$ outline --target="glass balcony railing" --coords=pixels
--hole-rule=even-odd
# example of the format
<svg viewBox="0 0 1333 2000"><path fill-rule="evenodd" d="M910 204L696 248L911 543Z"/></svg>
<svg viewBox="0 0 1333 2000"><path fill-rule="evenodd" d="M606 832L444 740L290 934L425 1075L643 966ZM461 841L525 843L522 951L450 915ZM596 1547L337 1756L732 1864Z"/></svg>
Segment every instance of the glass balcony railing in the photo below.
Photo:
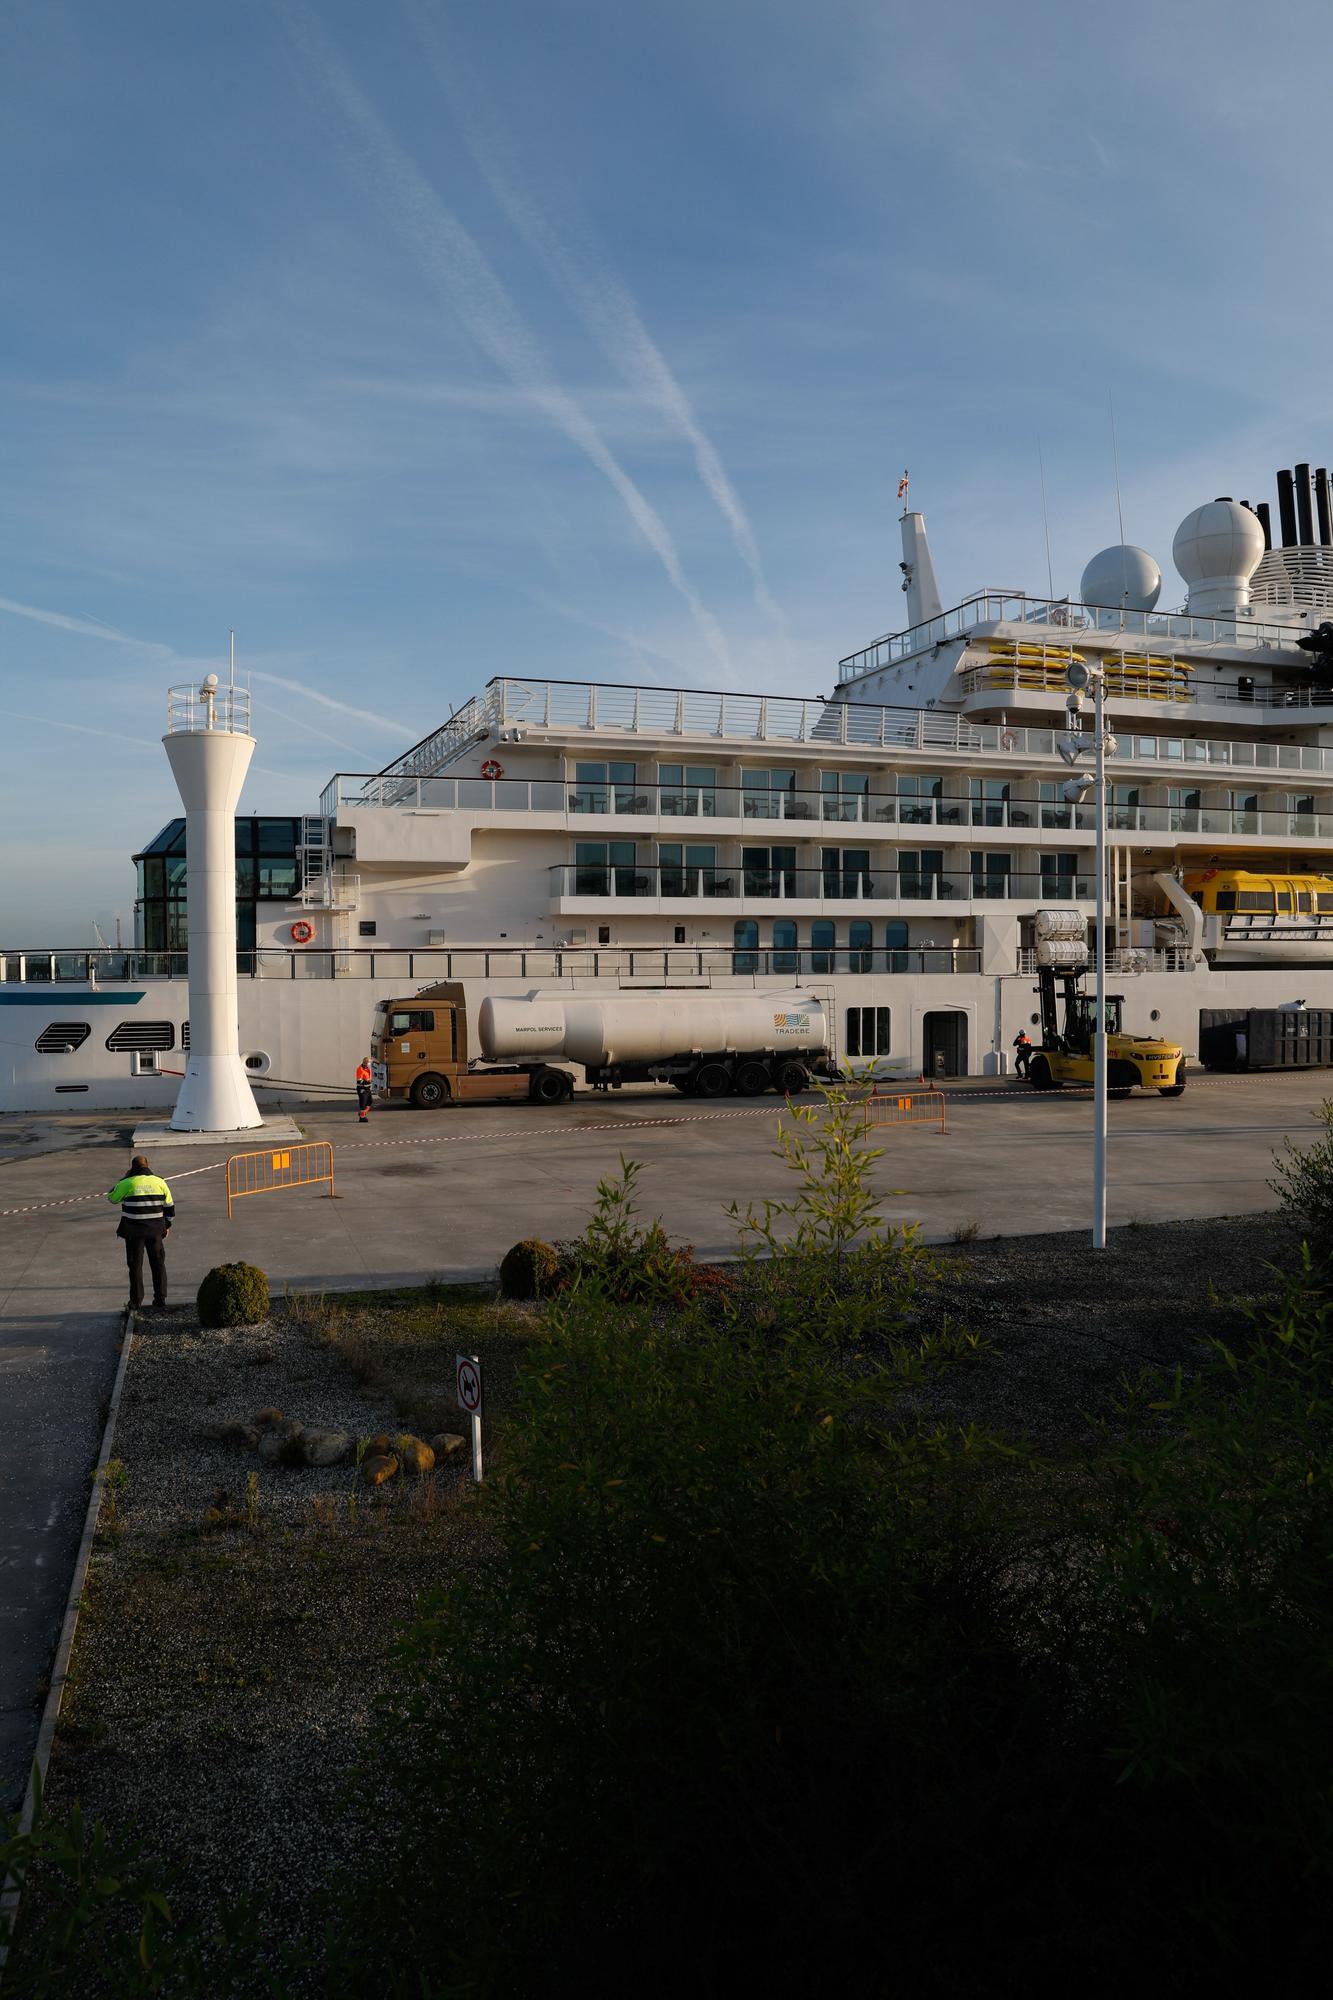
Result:
<svg viewBox="0 0 1333 2000"><path fill-rule="evenodd" d="M1015 900L1030 904L1090 899L1096 894L1091 872L1061 870L975 874L943 869L876 869L848 871L790 868L764 871L748 870L742 865L681 866L557 864L550 869L554 895L561 899L599 898L663 901L723 899L742 905L795 902L829 905L875 903Z"/></svg>

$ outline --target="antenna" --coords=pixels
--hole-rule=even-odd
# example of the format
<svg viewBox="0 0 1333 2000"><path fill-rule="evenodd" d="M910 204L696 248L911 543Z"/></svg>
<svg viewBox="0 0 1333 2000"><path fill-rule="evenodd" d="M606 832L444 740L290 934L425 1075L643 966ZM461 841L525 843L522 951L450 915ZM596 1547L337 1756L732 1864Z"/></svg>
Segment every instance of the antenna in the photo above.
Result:
<svg viewBox="0 0 1333 2000"><path fill-rule="evenodd" d="M1112 393L1108 387L1108 399L1113 457L1114 480L1118 523L1118 538L1121 556L1122 586L1120 611L1121 615L1121 630L1124 625L1125 605L1129 592L1118 456L1118 446Z"/></svg>
<svg viewBox="0 0 1333 2000"><path fill-rule="evenodd" d="M1044 474L1044 463L1040 436L1037 440L1042 511L1045 540L1046 559L1048 574L1048 601L1054 603L1053 574L1048 510Z"/></svg>
<svg viewBox="0 0 1333 2000"><path fill-rule="evenodd" d="M229 688L234 692L235 684L235 631L233 627L229 634Z"/></svg>

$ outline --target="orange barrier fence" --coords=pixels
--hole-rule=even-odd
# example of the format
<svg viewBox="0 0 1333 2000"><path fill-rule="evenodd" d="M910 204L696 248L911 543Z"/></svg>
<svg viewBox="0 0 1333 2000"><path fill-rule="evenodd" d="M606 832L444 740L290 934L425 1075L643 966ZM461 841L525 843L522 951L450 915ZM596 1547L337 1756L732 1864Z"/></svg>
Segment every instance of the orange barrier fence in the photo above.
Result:
<svg viewBox="0 0 1333 2000"><path fill-rule="evenodd" d="M328 1182L330 1198L334 1195L334 1171L333 1148L329 1142L310 1142L231 1156L227 1162L227 1212L230 1220L234 1200L248 1195Z"/></svg>
<svg viewBox="0 0 1333 2000"><path fill-rule="evenodd" d="M942 1093L934 1091L902 1092L889 1091L882 1094L876 1091L864 1100L864 1129L868 1132L872 1126L908 1124L934 1124L942 1135L947 1135L946 1100Z"/></svg>

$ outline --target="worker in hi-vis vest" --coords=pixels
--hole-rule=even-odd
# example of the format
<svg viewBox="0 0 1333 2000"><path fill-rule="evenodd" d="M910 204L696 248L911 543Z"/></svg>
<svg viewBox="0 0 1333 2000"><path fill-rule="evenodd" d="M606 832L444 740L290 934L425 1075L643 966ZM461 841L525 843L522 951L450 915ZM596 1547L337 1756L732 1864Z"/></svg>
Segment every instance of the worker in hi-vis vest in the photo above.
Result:
<svg viewBox="0 0 1333 2000"><path fill-rule="evenodd" d="M355 1079L359 1118L359 1122L368 1122L370 1108L372 1100L372 1070L368 1059L363 1058L358 1065Z"/></svg>
<svg viewBox="0 0 1333 2000"><path fill-rule="evenodd" d="M153 1306L160 1308L167 1305L167 1281L165 1241L174 1219L174 1204L168 1183L151 1172L146 1157L137 1154L131 1161L130 1173L108 1191L107 1199L122 1210L117 1235L124 1240L129 1277L131 1307L143 1306L143 1263L146 1250L153 1283Z"/></svg>

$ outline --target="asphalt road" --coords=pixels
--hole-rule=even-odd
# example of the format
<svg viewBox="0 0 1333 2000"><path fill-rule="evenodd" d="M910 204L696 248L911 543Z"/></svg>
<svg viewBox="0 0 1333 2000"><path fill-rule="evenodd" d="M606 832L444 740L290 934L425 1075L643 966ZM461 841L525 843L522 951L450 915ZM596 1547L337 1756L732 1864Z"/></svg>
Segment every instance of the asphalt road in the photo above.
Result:
<svg viewBox="0 0 1333 2000"><path fill-rule="evenodd" d="M735 1251L726 1202L792 1194L795 1183L772 1152L780 1109L775 1100L700 1105L651 1089L578 1099L560 1111L514 1106L379 1111L361 1128L351 1105L298 1111L306 1136L334 1141L338 1195L305 1189L246 1198L227 1221L221 1150L160 1148L152 1163L173 1185L179 1221L169 1244L174 1295L186 1299L212 1264L241 1257L266 1269L274 1289L320 1290L485 1275L519 1237L569 1238L581 1230L601 1179L623 1154L643 1163L642 1208L708 1259ZM13 1802L25 1782L40 1693L64 1602L105 1397L113 1379L119 1307L126 1294L123 1258L103 1192L128 1164L126 1119L0 1119L0 1802ZM1091 1203L1091 1101L1079 1093L1041 1095L1007 1084L950 1091L947 1137L926 1126L893 1128L876 1136L885 1153L874 1169L893 1220L920 1220L929 1239L1087 1229ZM1110 1104L1110 1224L1246 1213L1272 1207L1272 1157L1286 1139L1307 1140L1333 1074L1194 1080L1181 1100L1135 1097Z"/></svg>

